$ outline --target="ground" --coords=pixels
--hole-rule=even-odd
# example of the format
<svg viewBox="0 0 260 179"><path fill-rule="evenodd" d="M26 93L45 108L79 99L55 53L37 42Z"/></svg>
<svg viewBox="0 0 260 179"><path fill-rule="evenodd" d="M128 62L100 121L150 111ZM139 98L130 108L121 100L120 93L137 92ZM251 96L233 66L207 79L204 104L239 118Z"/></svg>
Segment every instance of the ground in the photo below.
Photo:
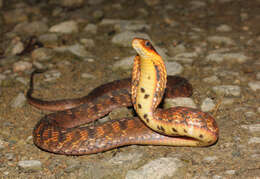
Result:
<svg viewBox="0 0 260 179"><path fill-rule="evenodd" d="M197 1L166 0L140 1L136 0L128 1L123 0L103 1L71 1L71 5L64 1L38 1L28 0L18 1L12 0L7 2L0 1L1 12L0 17L0 121L0 176L4 178L185 178L260 178L260 94L260 55L259 50L260 44L259 21L260 1L225 0ZM197 108L209 112L217 121L220 131L220 137L216 144L202 148L158 146L128 146L101 153L76 157L52 154L41 150L33 144L32 133L35 123L47 113L36 109L26 103L25 94L29 87L30 73L37 68L44 68L46 72L37 76L35 80L35 91L34 96L42 99L49 100L80 97L85 95L92 89L109 81L130 77L132 60L135 52L130 45L133 36L142 36L150 39L167 62L168 72L186 78L193 85L194 93L192 98ZM40 44L27 48L28 42L34 36Z"/></svg>

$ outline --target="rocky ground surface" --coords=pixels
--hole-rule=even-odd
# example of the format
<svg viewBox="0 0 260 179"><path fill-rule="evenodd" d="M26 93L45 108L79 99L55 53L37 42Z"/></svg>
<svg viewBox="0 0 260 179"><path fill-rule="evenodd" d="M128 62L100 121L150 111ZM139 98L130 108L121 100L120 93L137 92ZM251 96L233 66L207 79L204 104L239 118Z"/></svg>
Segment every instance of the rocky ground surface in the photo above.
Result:
<svg viewBox="0 0 260 179"><path fill-rule="evenodd" d="M260 178L260 50L260 1L224 0L194 0L190 1L176 0L113 0L109 1L99 0L52 0L48 1L34 0L12 0L6 1L0 0L0 140L0 178L128 178L157 178ZM168 73L172 75L179 75L188 79L194 88L193 98L183 99L177 99L174 103L196 107L214 116L220 128L220 138L215 145L203 148L152 146L130 146L101 153L77 157L57 155L40 150L33 144L32 131L37 121L47 113L34 108L26 102L25 94L29 85L30 73L36 68L48 70L44 73L37 75L35 82L35 91L34 96L43 99L57 99L78 97L86 95L90 90L109 81L129 77L135 52L130 45L133 37L143 37L151 39L156 48L166 61Z"/></svg>

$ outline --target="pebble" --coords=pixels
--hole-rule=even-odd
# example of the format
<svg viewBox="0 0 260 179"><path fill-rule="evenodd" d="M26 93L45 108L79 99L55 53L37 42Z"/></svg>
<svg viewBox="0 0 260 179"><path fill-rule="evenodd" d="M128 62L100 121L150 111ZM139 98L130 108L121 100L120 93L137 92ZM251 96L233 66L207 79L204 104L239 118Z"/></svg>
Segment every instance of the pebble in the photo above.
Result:
<svg viewBox="0 0 260 179"><path fill-rule="evenodd" d="M104 16L104 12L100 10L95 10L93 13L93 18L97 20L99 20L103 18Z"/></svg>
<svg viewBox="0 0 260 179"><path fill-rule="evenodd" d="M236 174L236 170L227 170L226 169L225 174L231 175L235 175Z"/></svg>
<svg viewBox="0 0 260 179"><path fill-rule="evenodd" d="M205 157L203 160L207 162L213 162L219 158L216 156L207 156L209 157Z"/></svg>
<svg viewBox="0 0 260 179"><path fill-rule="evenodd" d="M91 5L96 5L100 4L105 0L88 0L87 3Z"/></svg>
<svg viewBox="0 0 260 179"><path fill-rule="evenodd" d="M84 31L85 31L92 34L96 34L97 32L97 25L93 24L87 24L84 29Z"/></svg>
<svg viewBox="0 0 260 179"><path fill-rule="evenodd" d="M204 112L208 112L213 110L215 108L215 104L213 100L211 98L207 98L205 99L204 99L201 106L201 110Z"/></svg>
<svg viewBox="0 0 260 179"><path fill-rule="evenodd" d="M85 58L86 57L91 56L90 52L87 51L83 45L77 44L73 44L75 45L67 46L63 46L55 48L53 49L58 52L63 52L68 51L75 55L79 57Z"/></svg>
<svg viewBox="0 0 260 179"><path fill-rule="evenodd" d="M209 38L208 36L208 41L212 43L221 44L231 45L235 45L235 43L231 38L224 36L210 36Z"/></svg>
<svg viewBox="0 0 260 179"><path fill-rule="evenodd" d="M28 81L24 78L22 77L18 77L15 79L25 85L28 85Z"/></svg>
<svg viewBox="0 0 260 179"><path fill-rule="evenodd" d="M5 23L10 24L15 24L20 22L24 22L28 20L28 16L27 15L24 11L24 9L17 9L13 10L5 11L5 13L3 13L3 15Z"/></svg>
<svg viewBox="0 0 260 179"><path fill-rule="evenodd" d="M83 78L95 79L95 76L91 74L87 73L82 73L81 76Z"/></svg>
<svg viewBox="0 0 260 179"><path fill-rule="evenodd" d="M260 72L257 72L256 77L257 80L260 80Z"/></svg>
<svg viewBox="0 0 260 179"><path fill-rule="evenodd" d="M177 98L172 98L164 99L164 106L163 104L164 109L167 109L173 107L180 106L193 108L197 108L196 105L192 99L193 98L183 97L175 97Z"/></svg>
<svg viewBox="0 0 260 179"><path fill-rule="evenodd" d="M45 22L41 21L34 21L32 22L23 22L16 25L14 29L14 32L20 33L24 32L22 33L32 34L30 35L35 34L43 33L48 31L48 26Z"/></svg>
<svg viewBox="0 0 260 179"><path fill-rule="evenodd" d="M257 110L258 113L260 113L260 107L258 107Z"/></svg>
<svg viewBox="0 0 260 179"><path fill-rule="evenodd" d="M130 57L126 57L114 63L112 68L115 69L119 68L122 69L127 70L132 68L133 64L134 61L132 60L136 57L134 56L128 56Z"/></svg>
<svg viewBox="0 0 260 179"><path fill-rule="evenodd" d="M160 1L161 0L145 0L145 3L149 6L153 6L157 5Z"/></svg>
<svg viewBox="0 0 260 179"><path fill-rule="evenodd" d="M241 127L243 127L241 128L247 129L251 132L253 133L256 132L260 132L260 123L258 124L242 125Z"/></svg>
<svg viewBox="0 0 260 179"><path fill-rule="evenodd" d="M212 88L214 92L220 95L231 96L239 97L241 93L241 90L239 86L231 85L221 85L219 86L215 86Z"/></svg>
<svg viewBox="0 0 260 179"><path fill-rule="evenodd" d="M13 108L21 108L26 102L26 98L24 94L22 93L20 93L12 100L11 105Z"/></svg>
<svg viewBox="0 0 260 179"><path fill-rule="evenodd" d="M229 61L233 62L234 61L240 63L245 63L249 58L243 54L241 53L223 53L225 54L219 53L211 53L213 54L209 54L206 58L206 60L211 61L219 62L223 62L225 59L225 61Z"/></svg>
<svg viewBox="0 0 260 179"><path fill-rule="evenodd" d="M54 55L53 50L49 49L50 48L46 48L42 47L44 48L38 48L34 50L33 51L31 54L32 59L38 61L46 61L51 59Z"/></svg>
<svg viewBox="0 0 260 179"><path fill-rule="evenodd" d="M91 48L95 47L95 43L93 39L82 38L81 40L80 38L80 42L84 45L85 48Z"/></svg>
<svg viewBox="0 0 260 179"><path fill-rule="evenodd" d="M206 6L206 3L201 1L191 1L190 3L191 9L196 9L201 8Z"/></svg>
<svg viewBox="0 0 260 179"><path fill-rule="evenodd" d="M68 21L66 21L55 25L51 27L50 27L49 31L51 32L64 33L64 34L77 33L79 31L77 22L72 20Z"/></svg>
<svg viewBox="0 0 260 179"><path fill-rule="evenodd" d="M0 150L4 149L7 143L4 141L0 139Z"/></svg>
<svg viewBox="0 0 260 179"><path fill-rule="evenodd" d="M180 61L184 63L192 63L194 60L194 58L198 57L198 53L196 52L183 52L185 53L180 53L175 56L176 57L170 58L173 60Z"/></svg>
<svg viewBox="0 0 260 179"><path fill-rule="evenodd" d="M82 166L81 165L80 161L75 160L71 159L70 159L66 161L66 163L68 167L63 170L67 173L76 172L74 171L78 169Z"/></svg>
<svg viewBox="0 0 260 179"><path fill-rule="evenodd" d="M131 152L127 153L119 153L108 161L110 163L114 165L132 165L133 163L137 163L142 160L143 154L144 153L138 152Z"/></svg>
<svg viewBox="0 0 260 179"><path fill-rule="evenodd" d="M19 61L13 64L13 71L16 72L20 72L30 70L32 67L32 63L24 61Z"/></svg>
<svg viewBox="0 0 260 179"><path fill-rule="evenodd" d="M36 172L41 170L42 168L42 163L40 161L36 160L22 160L24 161L19 161L18 163L18 167L22 170L26 172Z"/></svg>
<svg viewBox="0 0 260 179"><path fill-rule="evenodd" d="M169 50L168 52L170 56L174 56L180 53L186 53L186 49L187 50L184 44L180 44L176 46L172 45L170 45Z"/></svg>
<svg viewBox="0 0 260 179"><path fill-rule="evenodd" d="M254 82L250 82L249 81L248 86L254 91L260 90L260 81L252 81Z"/></svg>
<svg viewBox="0 0 260 179"><path fill-rule="evenodd" d="M115 44L118 45L125 47L131 47L132 44L131 43L134 37L135 39L135 37L144 38L150 40L150 38L147 34L143 33L137 33L130 31L125 31L120 33L119 33L115 35L114 36L111 41Z"/></svg>
<svg viewBox="0 0 260 179"><path fill-rule="evenodd" d="M182 162L177 158L167 157L169 158L163 157L151 161L139 168L134 170L129 170L126 175L125 178L128 179L140 179L144 178L155 179L169 178L175 176L173 175L177 174L178 169L183 166Z"/></svg>
<svg viewBox="0 0 260 179"><path fill-rule="evenodd" d="M24 45L21 41L17 41L17 43L13 44L11 51L11 55L16 55L20 53L24 50Z"/></svg>
<svg viewBox="0 0 260 179"><path fill-rule="evenodd" d="M60 79L61 73L59 71L55 70L51 70L51 71L46 72L48 73L44 73L45 78L44 81L49 81L47 82L51 81L54 81L58 79L59 77Z"/></svg>
<svg viewBox="0 0 260 179"><path fill-rule="evenodd" d="M46 33L39 36L39 41L43 43L53 42L57 42L58 40L58 38L57 34L51 33Z"/></svg>
<svg viewBox="0 0 260 179"><path fill-rule="evenodd" d="M183 72L183 68L182 65L178 64L180 63L175 62L165 61L166 70L168 75L174 75L181 74Z"/></svg>
<svg viewBox="0 0 260 179"><path fill-rule="evenodd" d="M61 1L57 1L61 6L70 8L74 8L83 6L85 1L83 0L59 0Z"/></svg>
<svg viewBox="0 0 260 179"><path fill-rule="evenodd" d="M214 76L207 77L203 79L203 83L204 82L212 84L220 84L221 81L220 81L218 77L214 75Z"/></svg>
<svg viewBox="0 0 260 179"><path fill-rule="evenodd" d="M251 137L248 142L250 144L255 143L260 144L260 137Z"/></svg>
<svg viewBox="0 0 260 179"><path fill-rule="evenodd" d="M225 24L223 24L219 25L216 29L217 31L222 32L229 32L233 29L231 27Z"/></svg>

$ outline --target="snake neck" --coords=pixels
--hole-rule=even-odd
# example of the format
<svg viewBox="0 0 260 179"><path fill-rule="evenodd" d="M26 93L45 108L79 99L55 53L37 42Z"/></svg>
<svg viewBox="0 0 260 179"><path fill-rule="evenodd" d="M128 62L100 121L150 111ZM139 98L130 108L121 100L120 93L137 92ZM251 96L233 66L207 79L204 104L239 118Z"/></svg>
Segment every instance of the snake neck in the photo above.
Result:
<svg viewBox="0 0 260 179"><path fill-rule="evenodd" d="M163 96L166 85L166 79L167 75L164 63L161 57L159 56L151 58L144 58L137 56L135 59L132 78L132 99L134 107L136 111L139 116L145 123L149 125L149 121L154 118L154 113L157 107L161 101Z"/></svg>

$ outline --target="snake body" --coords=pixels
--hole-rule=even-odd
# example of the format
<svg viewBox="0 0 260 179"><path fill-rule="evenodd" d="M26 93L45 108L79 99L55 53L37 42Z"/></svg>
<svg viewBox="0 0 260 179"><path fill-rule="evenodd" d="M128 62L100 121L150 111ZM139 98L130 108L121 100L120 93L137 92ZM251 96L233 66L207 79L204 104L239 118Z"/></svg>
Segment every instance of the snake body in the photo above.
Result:
<svg viewBox="0 0 260 179"><path fill-rule="evenodd" d="M36 125L33 132L34 144L43 150L59 154L72 155L79 155L96 153L122 146L134 144L151 145L193 146L206 146L214 144L217 140L219 131L215 120L208 114L195 109L183 107L177 107L166 109L157 108L163 97L163 95L171 98L179 96L190 96L192 93L192 87L184 78L170 76L166 77L166 72L164 62L148 40L136 38L132 41L132 45L137 52L134 62L132 80L126 79L112 82L101 86L90 92L88 96L81 98L67 100L51 101L43 101L32 97L33 74L31 80L31 85L27 95L28 102L37 108L50 110L58 112L47 115L40 120ZM116 108L122 106L129 106L133 105L139 117L127 118L113 120L103 123L93 123L95 120L100 118ZM86 127L80 125L89 123Z"/></svg>

